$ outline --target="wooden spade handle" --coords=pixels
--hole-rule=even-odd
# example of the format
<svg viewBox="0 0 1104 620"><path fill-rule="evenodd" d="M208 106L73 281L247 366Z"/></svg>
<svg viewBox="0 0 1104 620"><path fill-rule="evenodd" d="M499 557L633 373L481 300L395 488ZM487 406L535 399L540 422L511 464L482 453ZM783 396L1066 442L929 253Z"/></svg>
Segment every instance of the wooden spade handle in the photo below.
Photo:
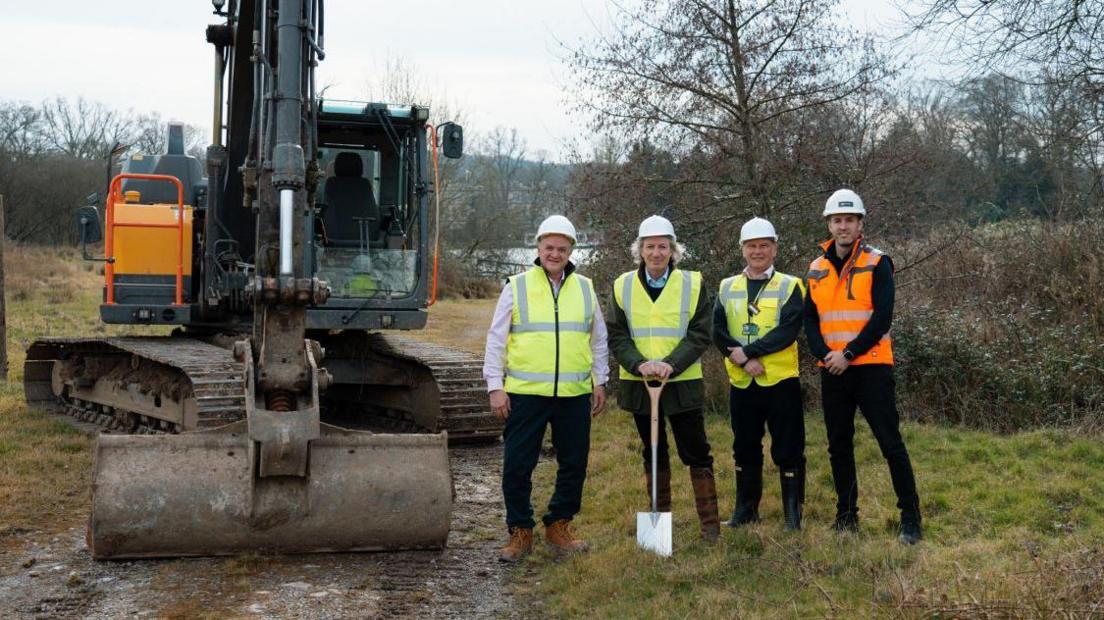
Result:
<svg viewBox="0 0 1104 620"><path fill-rule="evenodd" d="M661 379L654 377L644 377L644 385L649 395L651 408L651 426L650 437L651 445L654 449L658 444L658 432L659 411L660 397L668 379ZM658 385L654 386L649 383L655 381L659 381Z"/></svg>

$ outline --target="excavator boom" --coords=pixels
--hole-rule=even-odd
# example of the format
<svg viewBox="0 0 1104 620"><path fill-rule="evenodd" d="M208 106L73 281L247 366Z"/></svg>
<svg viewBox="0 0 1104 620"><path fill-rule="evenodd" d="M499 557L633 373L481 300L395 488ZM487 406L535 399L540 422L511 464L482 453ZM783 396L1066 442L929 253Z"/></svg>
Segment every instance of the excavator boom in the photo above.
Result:
<svg viewBox="0 0 1104 620"><path fill-rule="evenodd" d="M205 185L191 182L199 165L181 152L128 164L154 168L118 176L106 200L107 295L100 312L106 322L184 324L182 332L170 337L39 340L27 351L27 402L44 403L123 434L101 434L96 441L89 546L97 559L235 554L248 551L296 553L444 547L448 534L453 495L447 452L446 413L468 437L495 436L500 426L488 417L471 359L366 334L368 329L424 326L427 288L425 151L428 108L375 105L325 107L314 93L314 68L323 56L322 0L229 0L224 23L209 27L207 37L216 49L214 143L208 148ZM148 273L149 258L165 248L152 235L177 243L173 274ZM384 432L370 421L375 414L417 433ZM153 184L169 179L177 188L173 198L160 200ZM342 427L323 422L325 415L342 419ZM324 346L334 349L331 374Z"/></svg>

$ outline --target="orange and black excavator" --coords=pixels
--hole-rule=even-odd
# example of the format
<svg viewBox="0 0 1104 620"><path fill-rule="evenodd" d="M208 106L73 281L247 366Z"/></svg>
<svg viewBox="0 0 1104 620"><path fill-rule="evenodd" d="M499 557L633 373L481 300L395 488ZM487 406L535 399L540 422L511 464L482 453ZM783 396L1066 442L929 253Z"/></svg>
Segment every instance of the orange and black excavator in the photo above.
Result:
<svg viewBox="0 0 1104 620"><path fill-rule="evenodd" d="M395 334L424 327L435 286L435 264L431 264L429 199L438 150L453 158L462 156L462 127L430 124L428 107L322 100L315 91L315 68L324 57L323 1L313 0L213 0L216 13L225 20L206 29L215 51L213 140L203 162L184 153L181 127L171 127L166 154L129 156L105 193L103 222L95 205L78 211L83 243L104 242L105 280L101 317L105 323L176 326L168 336L51 338L35 341L28 350L24 379L27 402L69 415L75 423L98 425L88 543L96 559L226 554L249 551L304 552L443 547L449 528L453 491L447 455L448 442L496 437L502 428L485 404L478 357Z"/></svg>

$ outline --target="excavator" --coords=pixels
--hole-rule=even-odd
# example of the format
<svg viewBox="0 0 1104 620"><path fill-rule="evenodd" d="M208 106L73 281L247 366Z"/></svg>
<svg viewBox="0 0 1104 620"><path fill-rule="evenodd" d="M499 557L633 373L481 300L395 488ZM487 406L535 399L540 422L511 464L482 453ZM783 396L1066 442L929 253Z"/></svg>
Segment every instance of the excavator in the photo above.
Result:
<svg viewBox="0 0 1104 620"><path fill-rule="evenodd" d="M170 126L167 153L129 155L106 189L103 218L95 204L78 209L77 221L86 258L104 262L103 323L146 326L163 335L39 339L30 345L24 369L27 403L63 414L76 424L102 429L95 442L88 544L95 559L442 548L448 536L453 497L448 444L497 437L503 428L485 403L478 356L418 341L395 332L423 328L436 291L436 256L431 262L430 195L436 196L437 156L461 157L464 131L454 123L432 124L424 106L325 100L315 89L315 69L324 57L324 0L211 0L220 23L207 27L206 39L214 48L213 138L203 161L184 153L182 127ZM87 244L103 242L104 256L88 256Z"/></svg>

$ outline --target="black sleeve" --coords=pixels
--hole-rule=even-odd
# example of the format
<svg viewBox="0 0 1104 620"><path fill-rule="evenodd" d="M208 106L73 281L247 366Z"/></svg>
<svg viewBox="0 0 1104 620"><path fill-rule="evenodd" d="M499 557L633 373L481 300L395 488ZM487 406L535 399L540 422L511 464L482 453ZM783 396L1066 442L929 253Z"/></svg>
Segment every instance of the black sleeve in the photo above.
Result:
<svg viewBox="0 0 1104 620"><path fill-rule="evenodd" d="M637 369L640 364L647 361L637 348L631 337L628 327L628 322L623 310L616 302L615 296L611 294L610 312L606 313L606 323L608 335L608 346L611 353L615 358L620 366L633 374L639 375Z"/></svg>
<svg viewBox="0 0 1104 620"><path fill-rule="evenodd" d="M892 260L887 256L883 256L876 266L872 276L872 314L869 320L859 333L846 347L856 356L863 355L873 347L889 330L892 324L893 312L895 300L895 289Z"/></svg>
<svg viewBox="0 0 1104 620"><path fill-rule="evenodd" d="M757 341L743 347L743 351L750 358L756 358L782 350L791 345L796 339L800 330L802 322L804 305L804 298L801 286L795 286L793 292L783 306L781 313L779 324Z"/></svg>
<svg viewBox="0 0 1104 620"><path fill-rule="evenodd" d="M830 350L820 331L819 314L816 305L811 296L805 305L804 320L806 338L812 355L818 360L823 360L828 354Z"/></svg>
<svg viewBox="0 0 1104 620"><path fill-rule="evenodd" d="M711 319L709 309L709 297L703 289L699 294L698 302L688 326L686 335L675 348L664 360L674 368L673 376L679 374L700 359L702 355L709 346L711 339Z"/></svg>
<svg viewBox="0 0 1104 620"><path fill-rule="evenodd" d="M730 356L729 348L741 346L739 342L734 339L728 331L726 310L719 297L714 302L713 313L713 343L724 358Z"/></svg>

